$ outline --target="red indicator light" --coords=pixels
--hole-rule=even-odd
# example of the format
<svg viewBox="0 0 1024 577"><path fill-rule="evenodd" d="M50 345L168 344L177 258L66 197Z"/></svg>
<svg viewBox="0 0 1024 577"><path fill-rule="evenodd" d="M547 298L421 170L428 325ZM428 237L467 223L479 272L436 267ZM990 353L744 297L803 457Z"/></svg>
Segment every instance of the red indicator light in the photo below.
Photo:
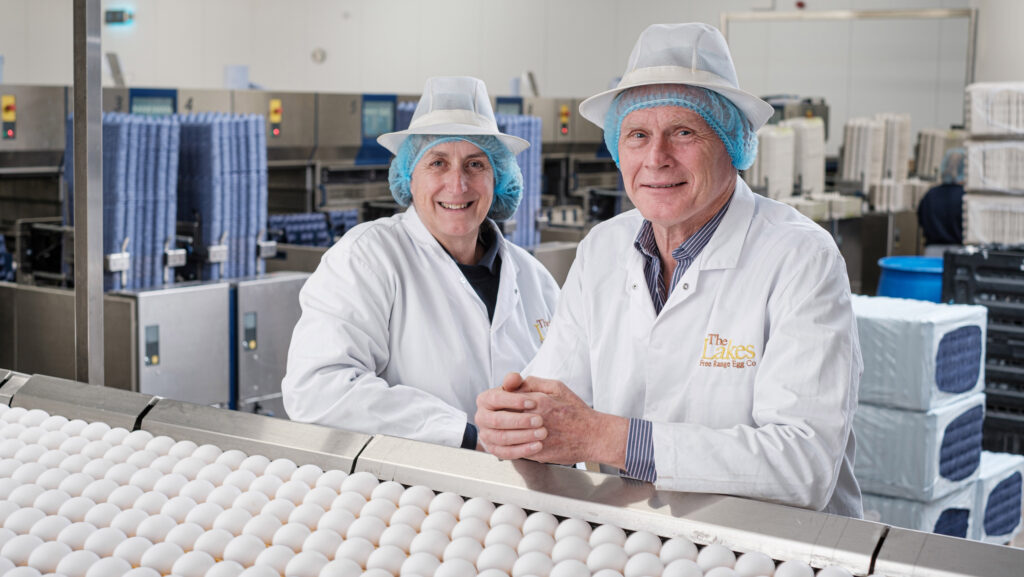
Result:
<svg viewBox="0 0 1024 577"><path fill-rule="evenodd" d="M11 104L9 104L4 107L4 111L7 112L12 112L16 110L16 109L15 105Z"/></svg>
<svg viewBox="0 0 1024 577"><path fill-rule="evenodd" d="M278 128L274 128L273 131L274 136L278 136L280 133L280 129Z"/></svg>
<svg viewBox="0 0 1024 577"><path fill-rule="evenodd" d="M561 128L561 133L564 135L568 134L568 128L564 126L562 127Z"/></svg>
<svg viewBox="0 0 1024 577"><path fill-rule="evenodd" d="M8 129L7 131L7 135L9 138L14 136L14 130L12 129Z"/></svg>

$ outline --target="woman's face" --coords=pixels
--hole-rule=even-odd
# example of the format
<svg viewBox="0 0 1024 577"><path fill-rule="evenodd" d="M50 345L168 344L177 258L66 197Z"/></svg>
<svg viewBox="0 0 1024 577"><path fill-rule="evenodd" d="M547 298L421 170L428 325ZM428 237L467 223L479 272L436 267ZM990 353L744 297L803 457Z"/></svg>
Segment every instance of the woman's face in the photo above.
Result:
<svg viewBox="0 0 1024 577"><path fill-rule="evenodd" d="M486 154L475 145L465 141L449 141L431 147L420 159L413 170L410 185L413 203L421 220L434 237L449 250L461 242L476 241L480 226L490 209L494 192L494 171Z"/></svg>

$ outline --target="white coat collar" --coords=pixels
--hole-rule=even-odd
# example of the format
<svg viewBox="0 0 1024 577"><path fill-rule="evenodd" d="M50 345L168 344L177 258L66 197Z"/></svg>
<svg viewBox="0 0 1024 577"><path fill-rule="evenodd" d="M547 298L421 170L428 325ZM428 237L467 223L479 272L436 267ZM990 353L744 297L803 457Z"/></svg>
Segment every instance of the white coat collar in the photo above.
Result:
<svg viewBox="0 0 1024 577"><path fill-rule="evenodd" d="M744 181L737 175L736 179L737 183L728 209L714 234L702 252L699 267L702 270L735 268L740 258L745 240L754 214L755 200L752 192Z"/></svg>
<svg viewBox="0 0 1024 577"><path fill-rule="evenodd" d="M431 234L417 214L414 205L410 204L404 213L402 217L408 231L413 240L425 248L446 256L455 263L440 244L438 240ZM502 270L511 266L511 271L517 275L519 271L518 264L510 257L507 242L491 219L485 219L481 226L490 226L496 229L496 240L498 244L499 254L502 260Z"/></svg>

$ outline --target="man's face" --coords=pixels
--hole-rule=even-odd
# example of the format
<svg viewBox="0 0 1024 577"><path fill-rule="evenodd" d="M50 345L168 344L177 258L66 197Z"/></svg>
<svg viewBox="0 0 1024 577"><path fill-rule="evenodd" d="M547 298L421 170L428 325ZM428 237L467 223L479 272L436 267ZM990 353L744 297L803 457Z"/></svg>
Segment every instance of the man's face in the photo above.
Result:
<svg viewBox="0 0 1024 577"><path fill-rule="evenodd" d="M679 106L661 106L633 111L622 122L618 146L621 171L627 194L640 213L658 229L681 232L687 236L695 232L721 209L735 188L737 173L722 141L701 117L694 111Z"/></svg>

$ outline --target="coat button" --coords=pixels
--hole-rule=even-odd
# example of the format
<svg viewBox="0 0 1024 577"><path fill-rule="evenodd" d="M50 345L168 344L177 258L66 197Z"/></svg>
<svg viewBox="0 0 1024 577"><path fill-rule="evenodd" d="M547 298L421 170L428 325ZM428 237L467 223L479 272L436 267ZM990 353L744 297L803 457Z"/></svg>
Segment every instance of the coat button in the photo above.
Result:
<svg viewBox="0 0 1024 577"><path fill-rule="evenodd" d="M632 285L632 289L635 290L638 288L638 283L633 283Z"/></svg>
<svg viewBox="0 0 1024 577"><path fill-rule="evenodd" d="M688 290L689 286L688 283L684 283L682 287L684 290Z"/></svg>

